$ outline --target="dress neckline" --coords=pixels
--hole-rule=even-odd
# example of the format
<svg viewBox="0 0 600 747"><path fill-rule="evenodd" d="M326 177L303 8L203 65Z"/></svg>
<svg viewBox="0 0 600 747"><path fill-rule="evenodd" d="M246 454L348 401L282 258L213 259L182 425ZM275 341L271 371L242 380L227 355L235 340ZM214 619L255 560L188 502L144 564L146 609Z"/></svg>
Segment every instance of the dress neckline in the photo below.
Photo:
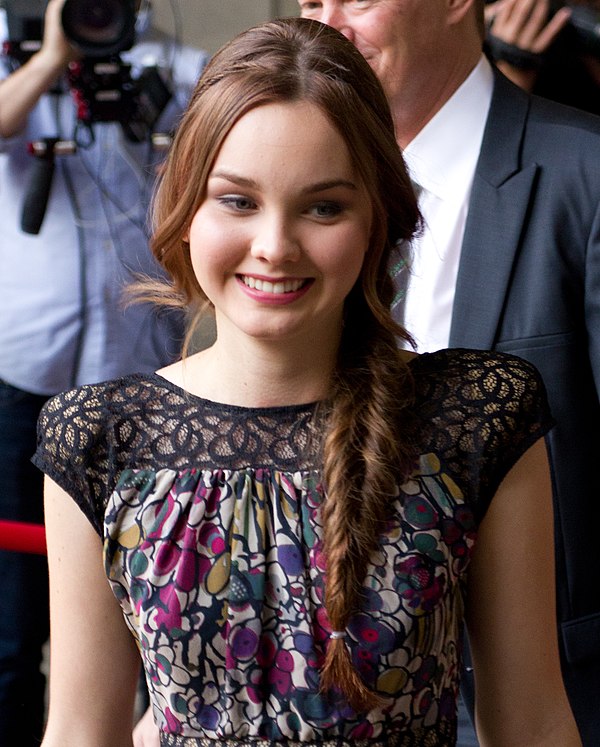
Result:
<svg viewBox="0 0 600 747"><path fill-rule="evenodd" d="M191 402L195 402L221 411L225 410L238 413L245 412L259 414L263 413L268 414L297 412L303 413L314 409L324 401L319 400L306 403L265 406L258 406L238 405L219 401L193 394L179 385L162 376L158 372L144 374L138 374L136 378L145 379L174 393Z"/></svg>

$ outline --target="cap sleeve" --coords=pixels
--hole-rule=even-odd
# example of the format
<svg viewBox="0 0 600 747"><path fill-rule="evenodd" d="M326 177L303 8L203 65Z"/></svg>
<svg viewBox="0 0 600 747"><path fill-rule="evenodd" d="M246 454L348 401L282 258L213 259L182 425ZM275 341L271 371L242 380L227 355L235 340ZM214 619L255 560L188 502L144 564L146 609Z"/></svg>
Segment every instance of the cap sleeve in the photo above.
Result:
<svg viewBox="0 0 600 747"><path fill-rule="evenodd" d="M102 535L103 520L109 467L108 460L106 392L104 384L78 388L53 397L45 404L38 419L37 434L37 449L32 459L33 463L73 497L98 533Z"/></svg>
<svg viewBox="0 0 600 747"><path fill-rule="evenodd" d="M447 350L421 357L416 367L422 421L429 433L430 448L443 459L473 507L479 521L483 517L500 483L525 451L554 426L547 399L545 387L539 372L531 363L512 355L487 351Z"/></svg>

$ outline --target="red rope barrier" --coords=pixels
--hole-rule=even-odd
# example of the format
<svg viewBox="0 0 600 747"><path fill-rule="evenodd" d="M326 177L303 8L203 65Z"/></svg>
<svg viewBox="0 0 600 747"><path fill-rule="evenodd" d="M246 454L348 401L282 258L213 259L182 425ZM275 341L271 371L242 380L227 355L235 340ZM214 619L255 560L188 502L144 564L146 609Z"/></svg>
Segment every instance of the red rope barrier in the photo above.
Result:
<svg viewBox="0 0 600 747"><path fill-rule="evenodd" d="M43 525L5 520L0 520L0 550L5 550L38 554L46 554L46 545L45 530Z"/></svg>

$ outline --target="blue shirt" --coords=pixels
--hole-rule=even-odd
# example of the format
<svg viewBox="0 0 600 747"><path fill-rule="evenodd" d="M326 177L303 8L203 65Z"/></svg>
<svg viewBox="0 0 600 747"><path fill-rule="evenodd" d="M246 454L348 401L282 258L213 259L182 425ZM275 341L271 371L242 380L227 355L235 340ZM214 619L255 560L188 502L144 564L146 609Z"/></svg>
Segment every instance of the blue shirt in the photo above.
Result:
<svg viewBox="0 0 600 747"><path fill-rule="evenodd" d="M178 356L183 335L183 315L142 303L124 307L124 288L140 274L156 276L160 271L149 250L147 212L157 164L165 155L154 152L148 142L134 143L127 140L119 123L93 123L94 143L69 155L57 155L49 200L39 235L30 235L21 230L22 209L35 159L28 151L28 142L45 137L73 138L77 112L69 92L43 95L29 118L25 131L16 137L0 141L0 378L16 387L38 394L50 395L75 385L95 382L133 372L154 370ZM154 130L168 133L183 110L207 56L195 50L174 47L172 43L145 42L122 55L134 64L133 78L138 65L169 64L173 73L175 93ZM5 17L0 14L0 30L6 36Z"/></svg>

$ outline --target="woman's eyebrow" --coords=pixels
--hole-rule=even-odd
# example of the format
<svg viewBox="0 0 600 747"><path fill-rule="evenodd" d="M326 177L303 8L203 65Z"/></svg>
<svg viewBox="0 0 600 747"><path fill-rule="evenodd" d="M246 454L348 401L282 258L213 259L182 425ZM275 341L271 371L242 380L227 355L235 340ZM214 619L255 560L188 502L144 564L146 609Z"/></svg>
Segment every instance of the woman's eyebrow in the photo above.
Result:
<svg viewBox="0 0 600 747"><path fill-rule="evenodd" d="M357 184L350 180L342 178L337 179L335 178L307 185L301 192L308 194L324 191L338 187L343 187L354 190L358 189ZM219 178L226 180L243 187L254 188L259 188L259 184L253 179L225 169L219 169L211 174L209 179Z"/></svg>

